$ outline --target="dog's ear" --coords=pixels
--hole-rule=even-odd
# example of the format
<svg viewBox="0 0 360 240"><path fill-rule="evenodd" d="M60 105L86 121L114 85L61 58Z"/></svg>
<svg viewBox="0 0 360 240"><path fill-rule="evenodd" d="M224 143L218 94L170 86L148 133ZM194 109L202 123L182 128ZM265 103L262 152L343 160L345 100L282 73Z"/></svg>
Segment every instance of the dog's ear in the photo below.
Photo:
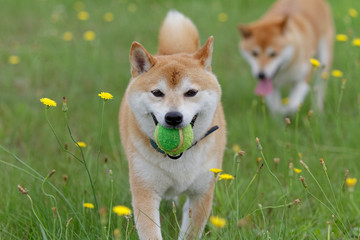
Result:
<svg viewBox="0 0 360 240"><path fill-rule="evenodd" d="M196 52L195 51L194 57L199 60L201 64L206 70L211 71L211 66L213 47L213 43L214 37L212 36L210 36L206 43Z"/></svg>
<svg viewBox="0 0 360 240"><path fill-rule="evenodd" d="M238 29L240 33L244 39L249 38L253 35L252 34L250 27L246 26L248 25L239 24L238 27Z"/></svg>
<svg viewBox="0 0 360 240"><path fill-rule="evenodd" d="M282 17L277 24L283 34L286 30L286 27L289 19L289 15L287 14L286 14L283 16Z"/></svg>
<svg viewBox="0 0 360 240"><path fill-rule="evenodd" d="M133 42L130 50L130 54L131 72L133 77L135 77L144 73L150 70L151 67L154 66L156 61L154 57L149 53L146 50L141 44L137 42Z"/></svg>

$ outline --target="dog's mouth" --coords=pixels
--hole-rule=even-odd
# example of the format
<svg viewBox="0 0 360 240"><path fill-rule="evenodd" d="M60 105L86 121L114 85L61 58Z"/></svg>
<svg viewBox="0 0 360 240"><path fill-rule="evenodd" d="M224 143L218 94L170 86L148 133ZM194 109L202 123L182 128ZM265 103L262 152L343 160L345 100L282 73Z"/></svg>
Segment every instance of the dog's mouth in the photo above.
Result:
<svg viewBox="0 0 360 240"><path fill-rule="evenodd" d="M197 121L198 114L195 114L191 122L190 123L193 129L196 119Z"/></svg>
<svg viewBox="0 0 360 240"><path fill-rule="evenodd" d="M158 122L154 114L152 112L151 115L155 124L155 126L157 126Z"/></svg>
<svg viewBox="0 0 360 240"><path fill-rule="evenodd" d="M168 154L166 154L169 158L175 160L179 158L183 155L183 153L179 153L181 154L175 156ZM196 119L197 121L198 114L195 114L190 123L190 124L192 127L193 129ZM157 119L153 113L151 113L151 115L153 119L155 125L156 127L158 123L159 123Z"/></svg>
<svg viewBox="0 0 360 240"><path fill-rule="evenodd" d="M195 114L194 117L193 117L191 122L190 123L190 124L192 127L193 128L195 124L196 119L197 121L198 114ZM151 115L153 119L153 120L156 127L158 123L159 123L157 119L153 113L151 113Z"/></svg>

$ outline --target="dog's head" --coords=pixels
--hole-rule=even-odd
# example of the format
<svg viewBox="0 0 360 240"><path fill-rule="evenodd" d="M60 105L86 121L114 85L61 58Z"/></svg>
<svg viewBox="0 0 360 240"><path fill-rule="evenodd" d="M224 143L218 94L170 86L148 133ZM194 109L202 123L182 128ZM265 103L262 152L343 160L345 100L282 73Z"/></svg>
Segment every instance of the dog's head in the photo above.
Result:
<svg viewBox="0 0 360 240"><path fill-rule="evenodd" d="M253 76L259 80L259 84L263 84L263 88L266 88L266 80L267 81L271 81L282 67L283 69L291 60L294 53L294 49L292 45L290 45L287 30L288 20L289 22L288 16L281 16L267 21L263 20L247 25L240 24L238 27L239 31L242 36L242 40L239 45L240 50L243 56L251 66ZM262 89L265 93L267 89Z"/></svg>
<svg viewBox="0 0 360 240"><path fill-rule="evenodd" d="M213 37L210 37L203 47L193 54L184 53L178 54L154 56L148 53L142 45L136 42L132 44L130 52L130 58L132 78L127 89L127 100L140 128L149 138L153 138L156 124L159 123L165 127L170 128L183 128L189 124L193 124L194 140L198 140L208 129L210 126L220 99L221 93L220 87L215 76L211 71L211 65Z"/></svg>

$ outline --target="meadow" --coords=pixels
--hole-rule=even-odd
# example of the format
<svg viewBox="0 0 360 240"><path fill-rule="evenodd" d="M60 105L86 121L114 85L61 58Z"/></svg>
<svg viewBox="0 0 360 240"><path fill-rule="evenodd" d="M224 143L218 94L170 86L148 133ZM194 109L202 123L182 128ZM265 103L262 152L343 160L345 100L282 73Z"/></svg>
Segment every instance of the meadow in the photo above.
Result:
<svg viewBox="0 0 360 240"><path fill-rule="evenodd" d="M203 44L210 35L214 35L213 71L217 76L222 87L222 99L227 122L228 140L223 163L223 172L233 175L234 179L217 181L211 216L222 218L217 222L208 222L202 239L360 239L360 189L355 180L360 178L359 150L360 124L360 43L352 40L360 37L360 2L355 0L330 0L337 34L345 34L335 41L333 69L342 71L342 76L334 76L329 72L324 113L312 110L311 93L297 113L286 121L282 116L272 117L261 98L252 94L256 81L252 78L249 66L239 54L237 24L254 21L273 3L269 0L228 0L168 1L112 0L104 1L36 0L30 1L0 0L0 239L138 239L132 216L118 216L111 207L119 205L131 208L127 161L119 139L118 124L118 111L123 94L130 78L129 49L135 39L154 55L157 50L157 33L163 19L169 9L176 9L191 18L197 27ZM181 221L181 205L186 198L181 197L174 208L172 201L163 201L161 205L162 236L166 239L175 239L180 231L176 221ZM54 100L58 106L48 108L39 101L45 97ZM110 92L115 98L105 101L97 96L101 92ZM67 102L67 112L63 111L63 95ZM77 141L85 142L86 147L78 147ZM84 207L84 203L94 204L94 208Z"/></svg>

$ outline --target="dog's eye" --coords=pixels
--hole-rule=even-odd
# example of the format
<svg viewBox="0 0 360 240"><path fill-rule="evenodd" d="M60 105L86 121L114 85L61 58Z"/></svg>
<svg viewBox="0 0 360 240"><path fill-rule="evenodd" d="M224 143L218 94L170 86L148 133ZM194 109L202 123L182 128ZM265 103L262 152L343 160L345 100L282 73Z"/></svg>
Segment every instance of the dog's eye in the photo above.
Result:
<svg viewBox="0 0 360 240"><path fill-rule="evenodd" d="M267 55L270 55L268 56L272 58L277 56L277 53L275 52L271 52Z"/></svg>
<svg viewBox="0 0 360 240"><path fill-rule="evenodd" d="M158 90L154 90L150 92L156 97L163 97L164 96L164 92L163 94L160 90L156 89Z"/></svg>
<svg viewBox="0 0 360 240"><path fill-rule="evenodd" d="M198 92L198 91L194 89L191 89L186 92L184 94L185 97L194 97Z"/></svg>
<svg viewBox="0 0 360 240"><path fill-rule="evenodd" d="M252 56L257 57L258 56L258 52L256 51L252 51Z"/></svg>

